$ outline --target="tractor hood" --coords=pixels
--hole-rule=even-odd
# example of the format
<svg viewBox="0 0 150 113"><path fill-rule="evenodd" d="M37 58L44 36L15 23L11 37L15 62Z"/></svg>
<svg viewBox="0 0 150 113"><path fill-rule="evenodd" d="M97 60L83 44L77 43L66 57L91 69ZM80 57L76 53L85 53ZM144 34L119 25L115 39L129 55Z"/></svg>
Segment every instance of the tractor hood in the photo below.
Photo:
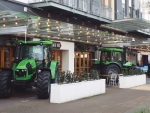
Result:
<svg viewBox="0 0 150 113"><path fill-rule="evenodd" d="M35 68L36 66L35 60L33 59L25 59L21 61L20 61L16 67L16 69L27 69L29 67Z"/></svg>

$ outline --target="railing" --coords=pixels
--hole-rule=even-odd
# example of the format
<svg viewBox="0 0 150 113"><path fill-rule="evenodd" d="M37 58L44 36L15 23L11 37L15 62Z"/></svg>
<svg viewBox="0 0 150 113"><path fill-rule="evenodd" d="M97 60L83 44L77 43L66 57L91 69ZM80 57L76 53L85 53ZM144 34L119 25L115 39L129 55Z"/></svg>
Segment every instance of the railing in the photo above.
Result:
<svg viewBox="0 0 150 113"><path fill-rule="evenodd" d="M28 0L29 5L31 3L37 3L48 2L46 3L50 2L54 2L68 7L74 8L73 9L82 11L87 13L98 17L102 17L107 19L112 20L112 8L102 4L100 1L101 0Z"/></svg>

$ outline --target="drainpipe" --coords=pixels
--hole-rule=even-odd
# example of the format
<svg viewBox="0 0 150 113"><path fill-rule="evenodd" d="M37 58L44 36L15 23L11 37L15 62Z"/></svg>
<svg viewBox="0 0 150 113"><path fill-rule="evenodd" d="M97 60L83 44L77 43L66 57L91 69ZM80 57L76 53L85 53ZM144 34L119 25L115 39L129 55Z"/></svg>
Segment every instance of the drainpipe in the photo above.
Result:
<svg viewBox="0 0 150 113"><path fill-rule="evenodd" d="M150 51L148 54L148 70L146 75L150 78Z"/></svg>

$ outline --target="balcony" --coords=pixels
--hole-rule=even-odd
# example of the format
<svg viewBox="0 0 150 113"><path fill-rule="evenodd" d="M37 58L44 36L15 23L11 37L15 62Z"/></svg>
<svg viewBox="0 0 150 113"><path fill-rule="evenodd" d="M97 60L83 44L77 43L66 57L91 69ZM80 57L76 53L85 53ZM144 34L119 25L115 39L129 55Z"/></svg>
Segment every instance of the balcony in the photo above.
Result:
<svg viewBox="0 0 150 113"><path fill-rule="evenodd" d="M105 23L111 23L112 17L112 10L111 8L107 6L102 4L100 1L101 0L28 0L29 4L30 4L35 7L41 8L48 11L48 12L57 14L62 15L69 18L73 18L81 20L85 22L86 21L88 22L100 24Z"/></svg>

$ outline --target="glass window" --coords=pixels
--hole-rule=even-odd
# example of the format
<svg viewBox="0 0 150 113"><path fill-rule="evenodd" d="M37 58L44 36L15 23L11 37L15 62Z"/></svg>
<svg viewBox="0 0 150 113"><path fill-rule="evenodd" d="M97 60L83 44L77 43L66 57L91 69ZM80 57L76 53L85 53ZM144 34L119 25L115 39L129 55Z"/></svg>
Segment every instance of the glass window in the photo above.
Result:
<svg viewBox="0 0 150 113"><path fill-rule="evenodd" d="M111 61L111 52L109 51L102 51L101 54L101 62Z"/></svg>
<svg viewBox="0 0 150 113"><path fill-rule="evenodd" d="M120 52L112 52L112 61L115 62L122 61L122 56Z"/></svg>
<svg viewBox="0 0 150 113"><path fill-rule="evenodd" d="M85 0L83 0L83 10L86 11L87 11L87 1Z"/></svg>
<svg viewBox="0 0 150 113"><path fill-rule="evenodd" d="M43 60L43 46L39 45L23 45L21 46L20 55L20 59L32 59L39 60Z"/></svg>

